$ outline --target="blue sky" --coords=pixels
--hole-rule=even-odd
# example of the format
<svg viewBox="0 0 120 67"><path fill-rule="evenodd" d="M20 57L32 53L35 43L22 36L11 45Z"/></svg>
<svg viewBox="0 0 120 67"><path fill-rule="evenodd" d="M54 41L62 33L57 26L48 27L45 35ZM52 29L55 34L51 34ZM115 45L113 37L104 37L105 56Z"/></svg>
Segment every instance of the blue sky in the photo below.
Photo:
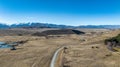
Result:
<svg viewBox="0 0 120 67"><path fill-rule="evenodd" d="M73 26L82 25L110 25L120 25L120 0L0 0L0 22L3 23L11 24L16 23L33 22L50 23L58 24L75 25Z"/></svg>

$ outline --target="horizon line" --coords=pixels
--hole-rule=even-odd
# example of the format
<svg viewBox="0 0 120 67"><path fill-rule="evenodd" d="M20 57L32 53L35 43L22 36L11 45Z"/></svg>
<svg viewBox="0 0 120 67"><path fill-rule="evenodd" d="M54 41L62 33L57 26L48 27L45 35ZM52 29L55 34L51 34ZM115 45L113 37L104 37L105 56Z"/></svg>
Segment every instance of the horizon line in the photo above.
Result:
<svg viewBox="0 0 120 67"><path fill-rule="evenodd" d="M72 26L99 26L106 25L119 26L120 24L86 24L74 25L61 24L50 23L41 23L43 24L52 24L59 25ZM9 23L4 23L0 22L0 24L9 25L9 26L15 24L17 25L22 24L26 24L31 23L29 24L34 23L40 23L42 22L27 22L15 23L7 24Z"/></svg>

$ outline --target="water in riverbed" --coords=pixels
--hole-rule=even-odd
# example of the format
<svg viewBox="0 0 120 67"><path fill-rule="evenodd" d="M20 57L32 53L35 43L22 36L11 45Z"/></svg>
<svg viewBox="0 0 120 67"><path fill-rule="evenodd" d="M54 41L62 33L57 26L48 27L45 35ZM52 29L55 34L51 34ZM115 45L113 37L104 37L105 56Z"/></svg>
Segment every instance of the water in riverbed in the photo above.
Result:
<svg viewBox="0 0 120 67"><path fill-rule="evenodd" d="M11 48L11 45L8 44L4 42L0 42L0 48Z"/></svg>

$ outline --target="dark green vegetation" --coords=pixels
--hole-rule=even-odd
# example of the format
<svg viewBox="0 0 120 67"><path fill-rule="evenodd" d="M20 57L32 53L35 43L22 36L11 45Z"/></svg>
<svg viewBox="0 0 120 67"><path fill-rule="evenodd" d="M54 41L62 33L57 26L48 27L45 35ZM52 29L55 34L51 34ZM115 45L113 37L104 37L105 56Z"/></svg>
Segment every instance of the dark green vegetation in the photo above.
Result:
<svg viewBox="0 0 120 67"><path fill-rule="evenodd" d="M62 29L58 30L49 30L41 32L37 32L31 35L35 36L39 36L52 35L60 35L63 34L61 35L66 34L75 34L79 35L82 34L86 34L84 32L76 30L68 29Z"/></svg>
<svg viewBox="0 0 120 67"><path fill-rule="evenodd" d="M106 46L107 44L107 48L113 51L117 51L113 48L115 47L120 48L120 34L116 36L109 39L106 39L105 42Z"/></svg>
<svg viewBox="0 0 120 67"><path fill-rule="evenodd" d="M120 34L115 37L111 37L113 38L107 39L105 40L105 44L107 44L107 42L116 42L117 44L120 43Z"/></svg>
<svg viewBox="0 0 120 67"><path fill-rule="evenodd" d="M120 33L118 36L112 38L112 39L116 39L120 44Z"/></svg>

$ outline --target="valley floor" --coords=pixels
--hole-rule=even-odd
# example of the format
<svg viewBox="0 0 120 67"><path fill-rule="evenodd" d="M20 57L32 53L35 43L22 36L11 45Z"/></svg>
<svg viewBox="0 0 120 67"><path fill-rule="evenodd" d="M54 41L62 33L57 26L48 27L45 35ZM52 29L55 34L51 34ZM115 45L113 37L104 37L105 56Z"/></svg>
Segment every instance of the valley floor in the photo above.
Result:
<svg viewBox="0 0 120 67"><path fill-rule="evenodd" d="M111 31L100 34L94 34L76 35L67 35L59 37L51 37L47 39L43 37L25 36L2 36L0 37L0 41L7 42L14 42L27 40L27 42L16 47L18 49L16 50L10 50L9 48L5 49L0 49L0 67L49 67L50 63L50 62L55 51L60 47L64 45L64 46L68 46L67 52L65 53L64 58L66 59L64 62L64 66L69 67L120 67L119 65L120 59L120 53L118 52L112 52L107 49L103 42L104 39L115 36L119 33L120 33L120 31Z"/></svg>

